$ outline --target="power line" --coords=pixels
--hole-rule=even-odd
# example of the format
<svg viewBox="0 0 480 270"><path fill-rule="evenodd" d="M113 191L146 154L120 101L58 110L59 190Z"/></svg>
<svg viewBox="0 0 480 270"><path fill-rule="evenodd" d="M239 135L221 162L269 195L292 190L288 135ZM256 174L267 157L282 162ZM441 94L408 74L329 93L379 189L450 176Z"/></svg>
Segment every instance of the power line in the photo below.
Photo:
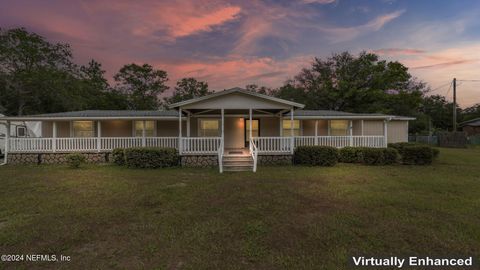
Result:
<svg viewBox="0 0 480 270"><path fill-rule="evenodd" d="M452 82L451 81L447 83L435 88L436 89L434 89L429 92L433 92L438 90L450 84L451 86Z"/></svg>
<svg viewBox="0 0 480 270"><path fill-rule="evenodd" d="M458 80L456 81L469 82L480 82L480 80L472 79L474 80Z"/></svg>

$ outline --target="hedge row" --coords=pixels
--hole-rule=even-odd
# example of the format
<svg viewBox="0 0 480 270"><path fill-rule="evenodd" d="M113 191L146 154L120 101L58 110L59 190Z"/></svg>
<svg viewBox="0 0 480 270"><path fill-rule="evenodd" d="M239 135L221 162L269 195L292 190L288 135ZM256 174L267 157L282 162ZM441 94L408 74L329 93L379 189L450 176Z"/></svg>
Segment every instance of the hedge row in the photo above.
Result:
<svg viewBox="0 0 480 270"><path fill-rule="evenodd" d="M129 148L125 149L120 148L112 150L112 160L115 164L120 165L125 165L132 168L156 168L171 167L178 166L180 158L176 149L172 148Z"/></svg>
<svg viewBox="0 0 480 270"><path fill-rule="evenodd" d="M363 163L369 165L385 165L394 164L398 162L399 158L399 154L397 150L390 148L378 148L356 147L345 147L339 150L340 162L349 163Z"/></svg>
<svg viewBox="0 0 480 270"><path fill-rule="evenodd" d="M387 165L399 163L410 165L424 165L431 164L438 155L438 150L429 146L406 143L399 143L395 144L389 144L388 148L347 147L345 147L339 150L333 147L325 146L301 146L296 148L294 154L294 164L316 166L334 166L337 162L352 163L360 163L370 165Z"/></svg>
<svg viewBox="0 0 480 270"><path fill-rule="evenodd" d="M388 144L388 147L396 149L400 154L402 163L409 165L423 165L432 164L433 160L437 158L439 154L439 150L430 146L414 143L401 142L403 143L394 143Z"/></svg>

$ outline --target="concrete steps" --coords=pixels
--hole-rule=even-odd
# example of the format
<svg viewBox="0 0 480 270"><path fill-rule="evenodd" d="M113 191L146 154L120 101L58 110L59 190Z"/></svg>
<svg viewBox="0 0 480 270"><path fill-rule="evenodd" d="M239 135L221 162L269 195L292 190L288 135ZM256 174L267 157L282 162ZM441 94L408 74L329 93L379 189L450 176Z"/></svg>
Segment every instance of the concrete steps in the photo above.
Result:
<svg viewBox="0 0 480 270"><path fill-rule="evenodd" d="M249 155L225 155L223 158L223 171L253 171L253 158Z"/></svg>

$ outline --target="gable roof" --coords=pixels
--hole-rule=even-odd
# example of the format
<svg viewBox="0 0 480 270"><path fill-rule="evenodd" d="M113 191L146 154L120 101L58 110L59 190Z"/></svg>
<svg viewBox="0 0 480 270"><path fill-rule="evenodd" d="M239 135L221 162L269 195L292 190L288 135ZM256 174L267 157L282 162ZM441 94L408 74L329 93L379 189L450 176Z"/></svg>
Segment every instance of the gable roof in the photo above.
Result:
<svg viewBox="0 0 480 270"><path fill-rule="evenodd" d="M458 125L462 126L480 126L480 118L473 118L475 119L468 120L463 122Z"/></svg>
<svg viewBox="0 0 480 270"><path fill-rule="evenodd" d="M169 108L175 108L196 103L210 99L219 97L235 93L239 93L252 96L271 101L286 105L292 106L298 108L302 108L306 105L298 103L278 98L267 95L262 94L237 87L214 93L209 95L191 99L179 102L169 105Z"/></svg>

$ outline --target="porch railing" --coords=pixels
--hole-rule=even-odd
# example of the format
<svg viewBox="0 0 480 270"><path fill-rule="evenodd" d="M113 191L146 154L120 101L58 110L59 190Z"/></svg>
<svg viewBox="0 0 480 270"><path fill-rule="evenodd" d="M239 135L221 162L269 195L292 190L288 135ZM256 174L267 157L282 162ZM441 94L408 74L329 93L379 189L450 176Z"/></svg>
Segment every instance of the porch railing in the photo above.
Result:
<svg viewBox="0 0 480 270"><path fill-rule="evenodd" d="M258 149L259 154L260 153L279 153L290 152L291 150L291 137L254 137L256 138L252 138L254 142Z"/></svg>
<svg viewBox="0 0 480 270"><path fill-rule="evenodd" d="M180 154L217 154L220 146L222 138L220 137L181 137L181 143Z"/></svg>

